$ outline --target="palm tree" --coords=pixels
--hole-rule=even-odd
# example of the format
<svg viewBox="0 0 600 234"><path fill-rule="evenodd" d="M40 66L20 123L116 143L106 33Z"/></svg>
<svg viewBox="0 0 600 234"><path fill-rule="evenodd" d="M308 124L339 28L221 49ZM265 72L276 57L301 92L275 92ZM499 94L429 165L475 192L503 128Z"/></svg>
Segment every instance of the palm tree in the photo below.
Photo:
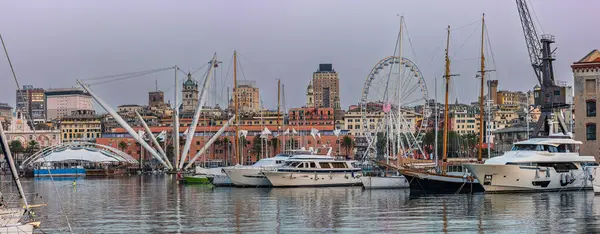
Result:
<svg viewBox="0 0 600 234"><path fill-rule="evenodd" d="M223 140L222 140L219 138L217 138L213 143L212 147L213 149L213 159L216 158L216 151L219 146L223 145Z"/></svg>
<svg viewBox="0 0 600 234"><path fill-rule="evenodd" d="M353 147L354 143L352 138L348 136L344 136L342 139L341 145L345 148L346 154L347 155L349 155L349 150L350 152L351 147Z"/></svg>
<svg viewBox="0 0 600 234"><path fill-rule="evenodd" d="M28 142L28 145L26 151L31 154L38 151L40 148L39 143L37 141L33 140L32 140Z"/></svg>
<svg viewBox="0 0 600 234"><path fill-rule="evenodd" d="M125 141L120 141L118 144L118 148L122 151L124 151L127 146L127 143L123 142Z"/></svg>
<svg viewBox="0 0 600 234"><path fill-rule="evenodd" d="M19 153L23 151L23 147L20 141L16 140L14 140L9 143L9 148L11 152L15 154Z"/></svg>
<svg viewBox="0 0 600 234"><path fill-rule="evenodd" d="M260 155L262 152L261 141L263 140L257 135L253 138L252 143L252 148L256 155L256 156L258 162Z"/></svg>
<svg viewBox="0 0 600 234"><path fill-rule="evenodd" d="M228 163L226 162L230 161L228 159L228 151L230 148L230 141L226 136L223 140L223 145L225 146L224 153L224 161L227 166Z"/></svg>
<svg viewBox="0 0 600 234"><path fill-rule="evenodd" d="M273 150L273 154L274 156L277 152L277 148L279 147L279 139L274 137L270 140L270 145L272 146Z"/></svg>

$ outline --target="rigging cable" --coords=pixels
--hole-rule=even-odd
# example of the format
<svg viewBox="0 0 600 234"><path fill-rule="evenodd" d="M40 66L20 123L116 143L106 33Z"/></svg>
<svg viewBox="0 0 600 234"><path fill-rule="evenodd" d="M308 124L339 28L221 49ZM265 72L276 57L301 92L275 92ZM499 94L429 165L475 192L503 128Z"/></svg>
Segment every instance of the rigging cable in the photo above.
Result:
<svg viewBox="0 0 600 234"><path fill-rule="evenodd" d="M100 80L105 79L118 77L127 76L143 73L151 73L159 71L165 71L163 70L173 69L173 67L168 67L164 68L159 68L146 70L134 72L130 72L126 73L116 74L104 76L90 78L84 79L79 79L83 81Z"/></svg>
<svg viewBox="0 0 600 234"><path fill-rule="evenodd" d="M55 191L58 198L59 204L68 227L70 233L73 233L71 225L66 212L63 205L62 199L56 186L54 180L53 176L50 172L50 168L48 166L47 170L51 180L51 183ZM3 46L3 48L9 64L14 80L17 87L17 92L22 94L23 98L25 95L20 88L20 86L15 72L11 61L1 34L0 35L0 40ZM33 126L33 119L31 115L24 115L31 121L33 134L36 140L37 138L37 133L35 129L35 126ZM31 213L28 206L27 208L27 212L31 214ZM47 163L45 157L42 157L44 161L44 163ZM16 182L19 183L18 179ZM24 123L27 124L29 123Z"/></svg>
<svg viewBox="0 0 600 234"><path fill-rule="evenodd" d="M173 67L171 67L167 68L159 69L142 73L137 73L130 75L122 77L115 78L108 80L98 82L89 84L87 85L91 86L108 83L116 81L119 81L137 77L143 76L164 71L173 69Z"/></svg>

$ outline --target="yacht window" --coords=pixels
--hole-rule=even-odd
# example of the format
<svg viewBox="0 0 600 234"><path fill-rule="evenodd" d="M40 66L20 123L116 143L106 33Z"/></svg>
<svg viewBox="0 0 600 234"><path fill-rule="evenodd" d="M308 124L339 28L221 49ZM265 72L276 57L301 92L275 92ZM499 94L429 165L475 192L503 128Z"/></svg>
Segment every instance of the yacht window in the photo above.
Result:
<svg viewBox="0 0 600 234"><path fill-rule="evenodd" d="M310 162L310 168L316 168L316 166L315 162Z"/></svg>
<svg viewBox="0 0 600 234"><path fill-rule="evenodd" d="M560 173L563 172L567 172L571 170L577 170L577 168L575 164L571 163L538 163L537 165L540 167L552 167L554 168L556 172Z"/></svg>
<svg viewBox="0 0 600 234"><path fill-rule="evenodd" d="M319 164L321 168L331 168L329 164L330 163L324 162L320 162Z"/></svg>
<svg viewBox="0 0 600 234"><path fill-rule="evenodd" d="M532 144L516 144L514 145L513 146L512 151L534 151L538 150L538 145Z"/></svg>
<svg viewBox="0 0 600 234"><path fill-rule="evenodd" d="M284 161L279 160L278 161L277 159L276 164L280 164Z"/></svg>
<svg viewBox="0 0 600 234"><path fill-rule="evenodd" d="M307 163L299 163L298 167L296 168L305 168L305 164Z"/></svg>
<svg viewBox="0 0 600 234"><path fill-rule="evenodd" d="M334 167L332 168L347 168L347 165L343 162L333 162L330 164Z"/></svg>

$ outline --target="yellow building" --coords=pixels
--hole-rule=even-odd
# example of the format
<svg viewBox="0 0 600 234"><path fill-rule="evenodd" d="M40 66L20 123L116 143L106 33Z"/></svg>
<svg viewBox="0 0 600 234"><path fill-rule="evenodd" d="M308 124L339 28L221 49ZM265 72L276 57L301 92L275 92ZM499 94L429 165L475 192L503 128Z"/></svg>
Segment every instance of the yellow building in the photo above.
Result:
<svg viewBox="0 0 600 234"><path fill-rule="evenodd" d="M254 81L238 81L237 88L233 88L234 95L237 95L239 111L243 113L252 112L257 113L261 110L259 92L259 88L257 88ZM234 103L232 98L230 101L230 108L233 108Z"/></svg>
<svg viewBox="0 0 600 234"><path fill-rule="evenodd" d="M67 142L93 141L97 138L101 138L101 117L95 114L95 111L91 110L77 110L71 112L71 115L63 117L60 122L60 126L61 138L62 142Z"/></svg>
<svg viewBox="0 0 600 234"><path fill-rule="evenodd" d="M451 125L450 129L458 134L478 134L480 126L479 115L479 111L477 107L468 106L464 105L460 105L453 108L450 113L451 115L450 123Z"/></svg>

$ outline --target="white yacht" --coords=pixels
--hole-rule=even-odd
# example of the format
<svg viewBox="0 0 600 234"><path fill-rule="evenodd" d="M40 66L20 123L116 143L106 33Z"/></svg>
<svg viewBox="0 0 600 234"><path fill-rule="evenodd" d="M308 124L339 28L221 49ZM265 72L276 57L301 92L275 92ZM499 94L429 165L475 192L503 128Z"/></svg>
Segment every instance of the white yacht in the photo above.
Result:
<svg viewBox="0 0 600 234"><path fill-rule="evenodd" d="M336 160L330 156L310 155L295 155L287 160L283 166L271 171L263 170L263 173L274 187L299 187L322 186L348 186L361 185L360 177L361 175L361 168L357 168L352 165L356 161L342 160Z"/></svg>
<svg viewBox="0 0 600 234"><path fill-rule="evenodd" d="M227 167L222 169L229 178L232 183L236 186L241 187L258 187L271 186L271 184L267 178L262 174L262 170L268 170L276 168L282 166L285 162L290 156L289 154L279 154L274 157L262 159L252 165L248 166L241 166L239 165L231 167Z"/></svg>
<svg viewBox="0 0 600 234"><path fill-rule="evenodd" d="M580 156L578 152L581 142L565 138L533 138L528 140L515 143L511 151L506 152L501 156L488 159L482 164L467 164L463 165L472 172L487 192L526 192L549 191L553 190L560 191L570 190L591 189L589 181L590 173L588 167L597 165L594 156Z"/></svg>

